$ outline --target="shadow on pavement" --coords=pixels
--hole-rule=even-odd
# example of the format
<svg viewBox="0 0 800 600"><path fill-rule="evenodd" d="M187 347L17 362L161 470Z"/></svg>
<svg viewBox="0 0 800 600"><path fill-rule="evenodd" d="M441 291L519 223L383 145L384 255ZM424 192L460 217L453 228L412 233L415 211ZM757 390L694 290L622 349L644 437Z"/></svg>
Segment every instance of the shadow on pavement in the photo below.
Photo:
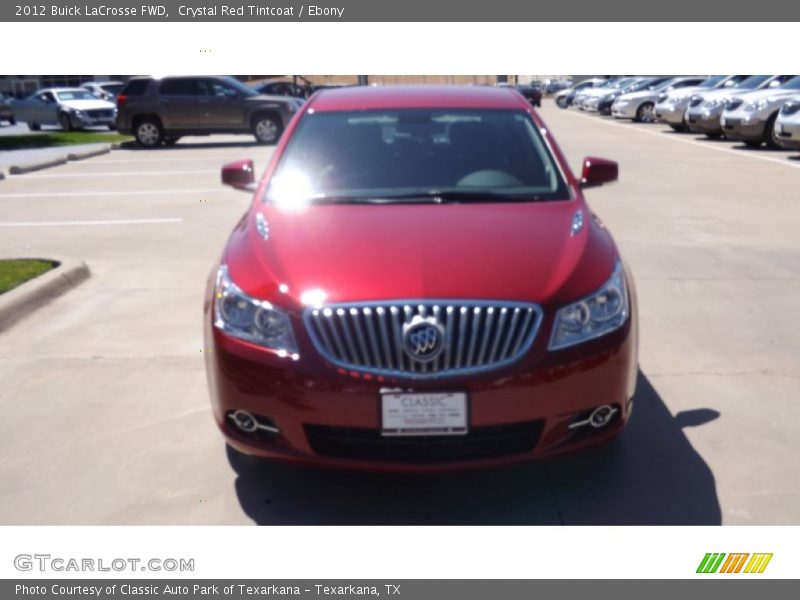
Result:
<svg viewBox="0 0 800 600"><path fill-rule="evenodd" d="M646 377L640 371L633 418L621 435L609 444L576 455L535 464L491 470L432 475L376 474L300 467L254 461L228 448L228 459L238 476L234 486L244 512L258 524L316 524L363 525L426 524L430 525L483 524L503 525L602 524L721 524L721 515L713 474L689 442L682 429L702 425L720 416L716 411L701 408L672 415Z"/></svg>
<svg viewBox="0 0 800 600"><path fill-rule="evenodd" d="M127 150L165 152L170 152L194 149L204 149L211 148L215 149L234 148L245 148L249 147L260 148L273 148L275 145L262 144L255 141L252 137L242 136L242 141L208 142L180 141L175 145L170 146L164 145L153 148L144 148L140 146L134 141L127 141L120 144L120 147Z"/></svg>

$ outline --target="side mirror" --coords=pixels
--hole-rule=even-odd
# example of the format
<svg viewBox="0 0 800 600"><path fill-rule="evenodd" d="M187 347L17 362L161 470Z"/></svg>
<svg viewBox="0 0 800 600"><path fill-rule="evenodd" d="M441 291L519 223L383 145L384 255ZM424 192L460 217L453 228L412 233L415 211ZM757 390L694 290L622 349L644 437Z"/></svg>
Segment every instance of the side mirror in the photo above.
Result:
<svg viewBox="0 0 800 600"><path fill-rule="evenodd" d="M606 159L591 157L586 157L583 162L581 181L581 186L584 188L593 187L616 181L618 177L618 163Z"/></svg>
<svg viewBox="0 0 800 600"><path fill-rule="evenodd" d="M244 191L255 191L257 186L255 182L254 171L254 164L252 160L241 160L225 164L221 170L221 179L223 184Z"/></svg>

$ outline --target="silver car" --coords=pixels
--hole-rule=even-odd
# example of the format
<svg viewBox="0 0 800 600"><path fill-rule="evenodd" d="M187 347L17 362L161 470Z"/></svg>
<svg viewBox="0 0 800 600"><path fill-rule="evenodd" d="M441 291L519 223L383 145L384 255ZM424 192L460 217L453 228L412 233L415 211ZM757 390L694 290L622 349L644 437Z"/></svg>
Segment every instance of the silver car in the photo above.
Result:
<svg viewBox="0 0 800 600"><path fill-rule="evenodd" d="M696 87L704 81L705 77L693 76L683 76L662 80L655 84L650 84L642 89L621 95L615 99L611 107L611 113L615 118L626 119L631 119L638 122L655 122L655 104L660 94L691 87Z"/></svg>
<svg viewBox="0 0 800 600"><path fill-rule="evenodd" d="M793 97L782 106L775 123L775 139L780 146L790 149L800 149L800 94Z"/></svg>
<svg viewBox="0 0 800 600"><path fill-rule="evenodd" d="M591 78L580 82L569 88L563 89L555 94L554 97L556 104L561 108L566 108L571 105L574 100L574 97L582 90L598 85L605 84L608 80L601 78Z"/></svg>
<svg viewBox="0 0 800 600"><path fill-rule="evenodd" d="M732 87L749 76L746 75L717 75L706 78L697 88L688 87L670 92L664 92L659 95L655 107L656 120L666 123L675 131L687 131L688 127L685 121L685 112L692 96L696 93L711 90Z"/></svg>
<svg viewBox="0 0 800 600"><path fill-rule="evenodd" d="M715 139L720 138L723 134L720 122L723 111L730 103L734 96L756 90L776 88L793 76L785 75L779 76L771 75L753 75L731 88L718 89L695 94L691 98L685 116L685 120L690 131L697 133L704 133L708 138Z"/></svg>
<svg viewBox="0 0 800 600"><path fill-rule="evenodd" d="M633 83L639 79L635 77L625 77L611 80L604 85L595 86L582 92L575 97L573 106L581 110L592 110L592 107L596 107L600 97L611 91L619 90Z"/></svg>
<svg viewBox="0 0 800 600"><path fill-rule="evenodd" d="M40 129L42 124L60 125L63 130L68 131L89 126L105 126L113 130L115 126L116 106L112 103L98 98L84 88L46 88L36 92L24 100L12 101L11 106L15 119L27 122L29 129L36 131Z"/></svg>
<svg viewBox="0 0 800 600"><path fill-rule="evenodd" d="M724 111L721 118L721 126L726 138L743 141L748 146L757 147L764 143L771 147L777 147L775 125L779 111L785 102L800 92L800 76L795 76L776 88L759 90L740 95L734 96Z"/></svg>

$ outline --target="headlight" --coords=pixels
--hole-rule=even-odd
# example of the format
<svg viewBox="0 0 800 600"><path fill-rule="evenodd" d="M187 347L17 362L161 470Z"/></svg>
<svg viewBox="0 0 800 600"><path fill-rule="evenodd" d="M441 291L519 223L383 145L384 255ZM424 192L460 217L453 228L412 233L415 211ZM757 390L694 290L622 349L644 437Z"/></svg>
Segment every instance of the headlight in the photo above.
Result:
<svg viewBox="0 0 800 600"><path fill-rule="evenodd" d="M226 266L222 265L219 269L216 282L214 310L215 317L214 326L234 337L275 350L280 354L296 356L297 348L290 321L287 313L272 306L269 302L253 298L244 293L230 278Z"/></svg>
<svg viewBox="0 0 800 600"><path fill-rule="evenodd" d="M741 108L745 112L756 112L761 110L767 107L769 103L767 99L762 99L755 102L746 104Z"/></svg>
<svg viewBox="0 0 800 600"><path fill-rule="evenodd" d="M618 261L610 278L600 289L588 297L560 309L556 315L549 346L549 350L558 350L602 336L616 330L626 322L629 312L628 298L624 274L621 263Z"/></svg>

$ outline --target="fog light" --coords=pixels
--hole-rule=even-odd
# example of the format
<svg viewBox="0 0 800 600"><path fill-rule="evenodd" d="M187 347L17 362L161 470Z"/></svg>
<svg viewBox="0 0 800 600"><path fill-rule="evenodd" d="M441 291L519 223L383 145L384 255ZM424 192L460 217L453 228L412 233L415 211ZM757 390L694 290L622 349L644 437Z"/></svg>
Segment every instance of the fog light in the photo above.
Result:
<svg viewBox="0 0 800 600"><path fill-rule="evenodd" d="M227 415L239 430L245 433L251 434L260 430L275 434L279 434L280 430L271 423L266 423L266 419L257 417L249 412L242 410L237 410Z"/></svg>
<svg viewBox="0 0 800 600"><path fill-rule="evenodd" d="M594 429L601 429L609 424L618 411L618 408L610 405L603 405L596 408L589 413L582 413L578 420L569 425L568 430L574 430L586 427L590 427Z"/></svg>

